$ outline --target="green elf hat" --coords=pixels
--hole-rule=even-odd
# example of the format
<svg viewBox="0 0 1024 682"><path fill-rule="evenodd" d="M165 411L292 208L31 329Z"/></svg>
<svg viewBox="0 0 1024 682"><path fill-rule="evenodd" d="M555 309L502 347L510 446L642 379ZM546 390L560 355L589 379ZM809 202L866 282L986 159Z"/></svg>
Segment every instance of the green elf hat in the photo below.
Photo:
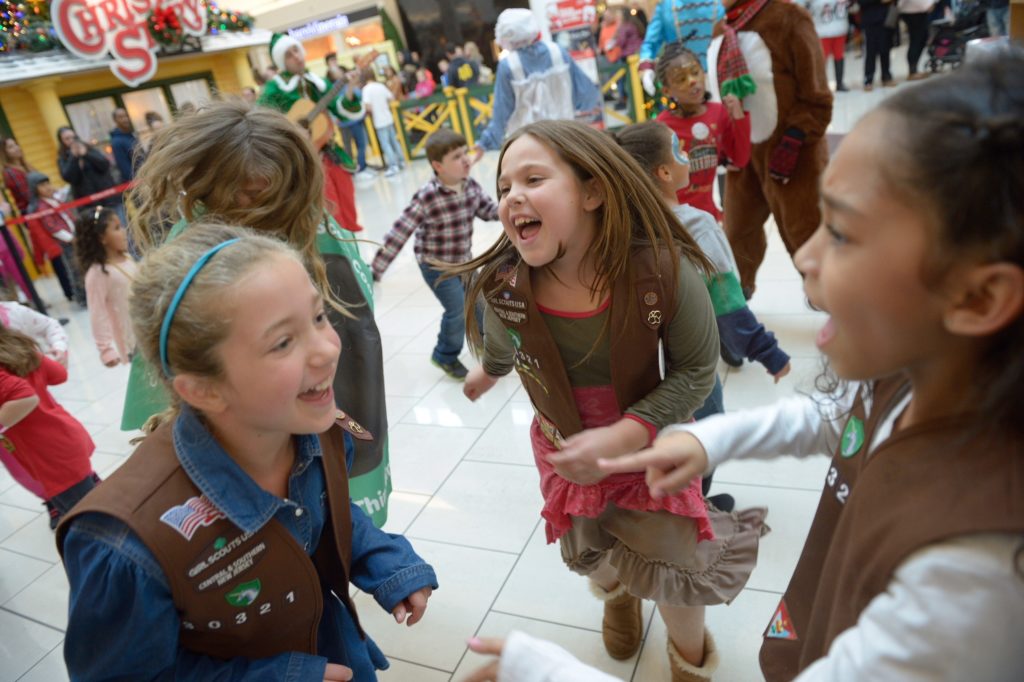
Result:
<svg viewBox="0 0 1024 682"><path fill-rule="evenodd" d="M275 66L282 72L287 71L285 64L285 55L288 50L295 46L299 48L303 56L305 56L305 50L301 43L291 36L286 34L274 33L269 44L270 55Z"/></svg>

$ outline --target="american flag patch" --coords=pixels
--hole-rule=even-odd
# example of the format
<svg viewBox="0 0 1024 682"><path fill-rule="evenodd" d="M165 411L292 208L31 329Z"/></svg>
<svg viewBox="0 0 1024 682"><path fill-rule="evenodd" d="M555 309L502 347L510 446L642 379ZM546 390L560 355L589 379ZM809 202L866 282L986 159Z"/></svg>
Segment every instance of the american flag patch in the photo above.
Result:
<svg viewBox="0 0 1024 682"><path fill-rule="evenodd" d="M217 520L225 518L225 514L218 509L211 501L204 496L190 498L182 504L169 509L161 515L160 520L176 530L187 540L191 540L195 532L201 527L209 526Z"/></svg>

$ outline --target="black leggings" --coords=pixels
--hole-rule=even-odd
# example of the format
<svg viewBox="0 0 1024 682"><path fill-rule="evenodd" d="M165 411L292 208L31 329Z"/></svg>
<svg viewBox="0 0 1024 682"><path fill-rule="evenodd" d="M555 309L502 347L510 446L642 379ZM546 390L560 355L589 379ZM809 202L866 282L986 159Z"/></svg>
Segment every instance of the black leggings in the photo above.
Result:
<svg viewBox="0 0 1024 682"><path fill-rule="evenodd" d="M927 42L929 26L929 15L925 12L920 13L902 14L901 18L906 24L909 36L908 52L907 53L909 73L914 75L918 70L918 62Z"/></svg>
<svg viewBox="0 0 1024 682"><path fill-rule="evenodd" d="M892 43L892 29L887 28L882 24L877 25L863 26L865 46L864 77L864 84L873 84L876 58L881 62L882 81L892 81L890 69L890 51Z"/></svg>
<svg viewBox="0 0 1024 682"><path fill-rule="evenodd" d="M63 292L68 301L73 301L75 290L71 273L66 266L63 255L54 257L50 261L54 272L57 277Z"/></svg>

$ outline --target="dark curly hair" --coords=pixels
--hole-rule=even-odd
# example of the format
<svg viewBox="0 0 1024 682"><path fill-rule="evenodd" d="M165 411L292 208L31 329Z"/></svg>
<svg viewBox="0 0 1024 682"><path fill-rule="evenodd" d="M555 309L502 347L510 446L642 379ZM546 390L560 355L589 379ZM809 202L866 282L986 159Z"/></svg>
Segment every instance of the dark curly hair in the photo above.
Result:
<svg viewBox="0 0 1024 682"><path fill-rule="evenodd" d="M698 55L691 50L686 46L684 41L676 41L665 46L663 51L656 64L655 72L658 80L664 88L666 81L666 75L669 68L675 61L682 57L686 57L691 59L699 65L701 63ZM704 95L705 101L710 100L711 94L706 89Z"/></svg>
<svg viewBox="0 0 1024 682"><path fill-rule="evenodd" d="M81 273L86 273L93 264L100 264L102 272L106 273L105 265L107 259L106 250L101 240L103 235L111 224L112 220L117 218L117 213L111 209L98 206L83 209L76 223L76 232L74 240L74 249Z"/></svg>

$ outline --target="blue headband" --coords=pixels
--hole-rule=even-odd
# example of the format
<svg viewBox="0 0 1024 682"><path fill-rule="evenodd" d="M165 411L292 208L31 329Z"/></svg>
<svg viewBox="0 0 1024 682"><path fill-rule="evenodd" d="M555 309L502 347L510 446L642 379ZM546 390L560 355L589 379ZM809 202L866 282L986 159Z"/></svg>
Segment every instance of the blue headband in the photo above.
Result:
<svg viewBox="0 0 1024 682"><path fill-rule="evenodd" d="M216 245L204 253L189 270L183 279L173 297L167 310L160 330L159 343L159 353L163 371L168 378L173 376L169 367L167 348L167 344L170 327L177 309L189 286L198 273L215 254L224 248L241 240L238 238L234 238Z"/></svg>

